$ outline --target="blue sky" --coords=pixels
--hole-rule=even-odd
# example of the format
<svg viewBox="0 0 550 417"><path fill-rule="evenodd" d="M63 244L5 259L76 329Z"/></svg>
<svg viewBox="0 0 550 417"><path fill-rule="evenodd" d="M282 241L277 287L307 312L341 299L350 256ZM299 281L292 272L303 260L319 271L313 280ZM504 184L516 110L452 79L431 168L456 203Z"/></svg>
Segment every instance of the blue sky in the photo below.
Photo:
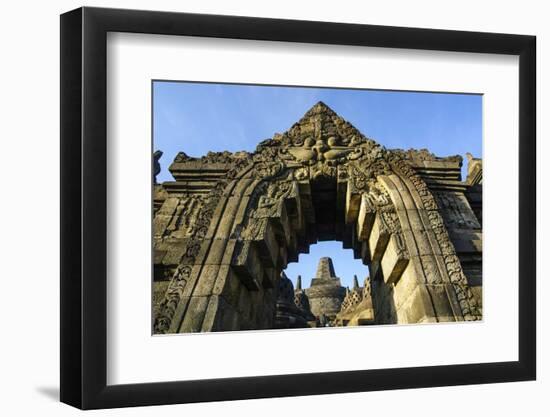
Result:
<svg viewBox="0 0 550 417"><path fill-rule="evenodd" d="M465 158L466 151L480 158L482 154L482 96L478 95L313 88L154 81L153 86L153 134L154 150L162 149L161 172L157 178L159 182L174 180L167 169L177 153L183 151L191 156L199 157L210 151L253 151L259 142L285 131L303 116L305 112L317 102L322 101L366 135L387 148L427 148L438 156L461 155ZM310 254L300 254L299 262L290 264L285 273L295 282L296 275L301 274L303 284L309 286L310 280L315 274L318 258L324 256L332 256L337 275L341 277L343 285L351 286L353 274L357 274L361 283L369 271L359 260L353 260L352 250L342 250L340 242L322 242L310 247Z"/></svg>

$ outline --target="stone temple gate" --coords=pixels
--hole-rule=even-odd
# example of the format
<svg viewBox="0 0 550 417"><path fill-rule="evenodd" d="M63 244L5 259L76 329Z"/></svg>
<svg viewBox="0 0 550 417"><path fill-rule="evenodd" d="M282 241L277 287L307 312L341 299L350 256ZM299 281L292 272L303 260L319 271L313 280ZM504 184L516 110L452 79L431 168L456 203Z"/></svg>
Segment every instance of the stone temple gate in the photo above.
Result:
<svg viewBox="0 0 550 417"><path fill-rule="evenodd" d="M479 320L482 316L481 277L481 199L482 173L481 160L469 156L468 179L461 181L462 158L458 156L439 158L425 150L389 150L362 134L320 101L286 132L259 143L255 152L212 152L201 158L191 158L181 151L170 166L174 181L154 185L154 237L153 332L158 333L196 332L276 328L285 327L281 314L281 293L289 291L308 296L301 288L285 290L282 271L312 244L324 240L339 240L369 267L371 304L374 324L439 322ZM155 154L155 174L158 170L159 152Z"/></svg>

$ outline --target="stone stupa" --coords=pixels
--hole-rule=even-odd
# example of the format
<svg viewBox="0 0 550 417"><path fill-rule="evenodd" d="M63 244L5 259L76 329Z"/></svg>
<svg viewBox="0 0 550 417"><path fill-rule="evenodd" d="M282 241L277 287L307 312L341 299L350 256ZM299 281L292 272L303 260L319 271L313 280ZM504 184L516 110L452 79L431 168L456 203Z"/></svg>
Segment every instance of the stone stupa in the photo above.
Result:
<svg viewBox="0 0 550 417"><path fill-rule="evenodd" d="M346 295L346 288L341 285L340 279L336 276L331 257L322 257L319 261L316 276L312 279L310 287L305 290L310 305L310 309L314 316L319 317L324 316L330 320L334 319L340 310L343 301Z"/></svg>

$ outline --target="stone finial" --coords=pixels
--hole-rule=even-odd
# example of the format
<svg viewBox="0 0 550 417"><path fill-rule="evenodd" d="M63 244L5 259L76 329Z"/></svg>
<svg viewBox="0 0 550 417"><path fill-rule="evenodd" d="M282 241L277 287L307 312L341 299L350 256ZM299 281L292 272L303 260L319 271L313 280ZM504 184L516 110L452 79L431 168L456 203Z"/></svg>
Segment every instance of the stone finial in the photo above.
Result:
<svg viewBox="0 0 550 417"><path fill-rule="evenodd" d="M158 150L153 153L153 180L156 185L157 181L156 178L159 173L160 173L161 169L159 161L163 154L162 150Z"/></svg>
<svg viewBox="0 0 550 417"><path fill-rule="evenodd" d="M334 278L336 277L334 268L331 257L322 257L319 261L318 267L317 269L316 278L327 279Z"/></svg>
<svg viewBox="0 0 550 417"><path fill-rule="evenodd" d="M466 183L469 185L473 185L482 184L482 172L483 174L482 165L482 158L476 158L470 153L465 153L468 159L467 174Z"/></svg>
<svg viewBox="0 0 550 417"><path fill-rule="evenodd" d="M297 279L296 290L302 290L302 284L301 275L298 275Z"/></svg>
<svg viewBox="0 0 550 417"><path fill-rule="evenodd" d="M322 114L326 114L330 116L337 116L333 109L332 109L322 101L319 101L314 105L306 112L305 117L310 116Z"/></svg>
<svg viewBox="0 0 550 417"><path fill-rule="evenodd" d="M358 280L357 275L354 275L353 282L353 289L356 290L359 288Z"/></svg>
<svg viewBox="0 0 550 417"><path fill-rule="evenodd" d="M292 282L283 271L278 284L278 288L275 309L275 314L273 326L275 328L302 328L307 327L307 319L312 319L303 312L296 304L296 295Z"/></svg>

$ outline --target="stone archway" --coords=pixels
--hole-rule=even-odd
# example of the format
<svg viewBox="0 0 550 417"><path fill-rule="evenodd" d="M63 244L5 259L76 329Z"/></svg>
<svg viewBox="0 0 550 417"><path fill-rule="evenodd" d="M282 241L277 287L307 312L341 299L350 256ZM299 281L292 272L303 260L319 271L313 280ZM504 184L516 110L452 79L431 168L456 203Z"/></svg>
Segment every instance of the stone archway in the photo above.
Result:
<svg viewBox="0 0 550 417"><path fill-rule="evenodd" d="M191 158L181 152L169 168L176 181L155 185L154 246L155 250L154 333L170 333L273 328L281 270L318 240L339 240L370 268L374 323L411 323L474 320L481 318L481 227L467 199L473 185L460 182L461 157L438 158L426 151L389 150L366 137L320 101L286 132L260 143L254 153L210 153L202 158ZM467 264L472 278L466 277L462 264ZM462 245L458 253L454 244Z"/></svg>

